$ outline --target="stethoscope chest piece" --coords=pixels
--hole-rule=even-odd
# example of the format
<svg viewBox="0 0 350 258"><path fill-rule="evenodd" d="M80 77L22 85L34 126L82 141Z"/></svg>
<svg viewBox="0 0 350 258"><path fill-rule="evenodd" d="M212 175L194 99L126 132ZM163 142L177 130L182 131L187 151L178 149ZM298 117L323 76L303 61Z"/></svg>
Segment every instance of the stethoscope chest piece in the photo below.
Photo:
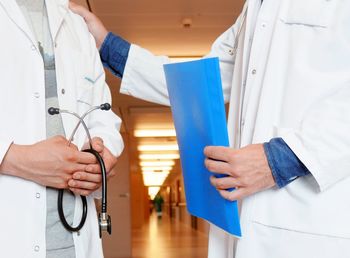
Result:
<svg viewBox="0 0 350 258"><path fill-rule="evenodd" d="M99 229L100 239L102 236L102 232L106 231L107 232L111 235L112 232L111 217L105 213L100 213L99 216Z"/></svg>

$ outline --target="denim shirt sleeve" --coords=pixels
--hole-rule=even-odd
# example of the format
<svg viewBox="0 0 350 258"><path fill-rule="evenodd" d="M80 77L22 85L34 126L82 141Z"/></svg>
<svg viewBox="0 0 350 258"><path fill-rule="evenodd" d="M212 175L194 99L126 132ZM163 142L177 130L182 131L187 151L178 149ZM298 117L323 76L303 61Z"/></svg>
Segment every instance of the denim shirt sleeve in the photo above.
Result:
<svg viewBox="0 0 350 258"><path fill-rule="evenodd" d="M100 54L103 65L111 71L116 77L122 78L126 64L131 44L120 37L110 32L106 37L100 49Z"/></svg>
<svg viewBox="0 0 350 258"><path fill-rule="evenodd" d="M264 148L267 158L270 167L277 186L281 188L287 185L296 179L296 178L310 174L310 172L289 147L282 138L274 138L269 142L264 144Z"/></svg>

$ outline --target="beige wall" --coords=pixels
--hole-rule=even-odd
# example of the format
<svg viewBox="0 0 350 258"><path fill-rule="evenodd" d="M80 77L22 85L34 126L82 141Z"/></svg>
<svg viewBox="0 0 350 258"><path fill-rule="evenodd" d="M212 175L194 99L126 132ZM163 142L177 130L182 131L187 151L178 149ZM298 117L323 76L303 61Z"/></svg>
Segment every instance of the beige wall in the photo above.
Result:
<svg viewBox="0 0 350 258"><path fill-rule="evenodd" d="M132 174L131 175L131 200L132 222L132 228L135 229L142 227L148 220L149 218L149 207L148 192L147 188L143 185L143 181L141 173L134 173Z"/></svg>
<svg viewBox="0 0 350 258"><path fill-rule="evenodd" d="M105 258L124 258L131 257L131 218L130 195L130 181L128 148L128 144L125 144L126 146L123 154L119 157L118 162L115 168L117 175L108 182L108 214L110 214L112 219L112 235L105 234L103 237L103 242ZM127 136L123 135L124 142L126 142Z"/></svg>

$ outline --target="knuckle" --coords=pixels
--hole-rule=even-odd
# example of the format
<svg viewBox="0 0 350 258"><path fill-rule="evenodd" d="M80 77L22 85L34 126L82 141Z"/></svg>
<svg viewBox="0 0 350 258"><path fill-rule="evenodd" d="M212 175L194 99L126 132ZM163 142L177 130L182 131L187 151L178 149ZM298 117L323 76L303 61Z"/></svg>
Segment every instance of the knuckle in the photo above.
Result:
<svg viewBox="0 0 350 258"><path fill-rule="evenodd" d="M63 181L62 181L58 184L57 188L58 186L58 189L63 189L67 188L68 184L67 186L67 182Z"/></svg>
<svg viewBox="0 0 350 258"><path fill-rule="evenodd" d="M80 176L80 180L87 180L87 173L81 173Z"/></svg>
<svg viewBox="0 0 350 258"><path fill-rule="evenodd" d="M250 185L251 184L251 180L247 179L249 178L243 177L241 178L240 179L240 185L246 187Z"/></svg>
<svg viewBox="0 0 350 258"><path fill-rule="evenodd" d="M67 151L65 158L66 160L70 162L74 162L76 160L76 156L74 152L72 151L68 152Z"/></svg>

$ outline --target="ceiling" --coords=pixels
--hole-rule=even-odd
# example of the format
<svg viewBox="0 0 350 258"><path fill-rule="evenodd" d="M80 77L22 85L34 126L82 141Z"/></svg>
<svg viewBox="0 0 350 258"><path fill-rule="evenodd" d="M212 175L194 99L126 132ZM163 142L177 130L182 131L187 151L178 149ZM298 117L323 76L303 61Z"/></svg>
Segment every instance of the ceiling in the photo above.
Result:
<svg viewBox="0 0 350 258"><path fill-rule="evenodd" d="M126 0L76 0L75 2L85 5L89 4L93 12L98 15L108 29L121 36L130 42L142 46L157 55L167 55L173 57L199 57L205 55L210 49L211 44L219 35L233 24L242 7L244 0ZM146 102L127 96L119 94L120 80L107 73L107 81L111 89L113 98L113 109L123 120L122 132L128 134L128 145L131 167L131 172L140 172L137 146L142 139L136 139L133 135L133 129L152 128L174 128L169 108ZM172 142L174 138L154 138L153 141ZM179 170L178 160L173 171L169 177L169 181ZM184 26L184 21L192 26L188 27Z"/></svg>

